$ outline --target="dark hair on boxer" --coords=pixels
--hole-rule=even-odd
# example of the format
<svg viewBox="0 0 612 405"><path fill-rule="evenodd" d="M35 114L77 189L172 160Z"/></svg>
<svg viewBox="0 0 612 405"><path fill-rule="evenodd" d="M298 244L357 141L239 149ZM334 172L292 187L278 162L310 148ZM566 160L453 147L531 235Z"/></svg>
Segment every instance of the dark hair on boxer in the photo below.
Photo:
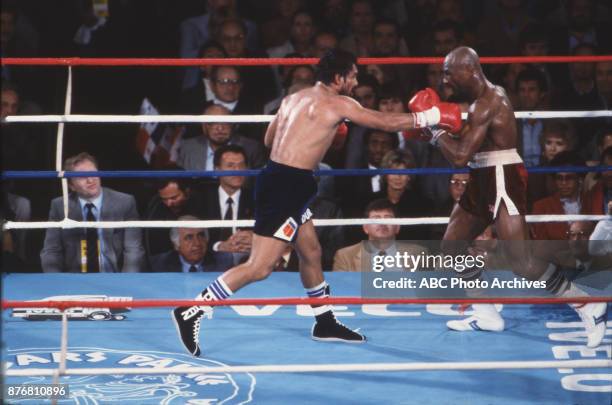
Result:
<svg viewBox="0 0 612 405"><path fill-rule="evenodd" d="M339 76L344 77L352 70L352 66L356 64L356 58L354 54L340 49L332 49L327 51L316 66L316 80L328 85L334 82L336 75L341 75Z"/></svg>

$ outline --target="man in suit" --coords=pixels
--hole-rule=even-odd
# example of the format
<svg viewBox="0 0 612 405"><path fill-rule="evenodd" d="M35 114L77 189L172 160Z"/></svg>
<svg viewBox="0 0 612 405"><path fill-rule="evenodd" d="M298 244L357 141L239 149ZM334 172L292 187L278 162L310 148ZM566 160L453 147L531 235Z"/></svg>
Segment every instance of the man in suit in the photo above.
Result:
<svg viewBox="0 0 612 405"><path fill-rule="evenodd" d="M200 66L199 77L196 83L188 88L182 91L179 102L179 111L184 112L190 112L199 113L207 102L213 101L215 97L212 88L211 73L214 66L209 65L205 66ZM201 46L197 57L204 58L227 58L227 55L222 45L212 39Z"/></svg>
<svg viewBox="0 0 612 405"><path fill-rule="evenodd" d="M151 261L151 270L154 272L179 272L188 273L208 271L214 270L206 256L209 234L207 228L183 228L177 227L170 230L170 239L173 245L173 249L159 254L153 257ZM179 221L195 221L200 219L192 215L185 215L178 218Z"/></svg>
<svg viewBox="0 0 612 405"><path fill-rule="evenodd" d="M363 231L368 237L367 243L361 242L344 248L337 251L334 258L333 271L349 271L353 272L366 271L370 271L374 256L395 256L396 253L414 255L427 254L427 249L418 245L399 241L399 242L394 241L400 229L400 225L371 224L363 225ZM385 218L396 218L395 207L386 199L378 199L371 202L367 207L365 213L365 217L378 219ZM399 269L388 269L391 270L401 270Z"/></svg>
<svg viewBox="0 0 612 405"><path fill-rule="evenodd" d="M217 185L211 187L206 194L206 206L205 219L226 220L253 219L253 201L251 191L244 188L245 176L221 176ZM216 264L219 272L232 267L246 258L251 249L252 231L233 227L231 228L214 228L210 230L209 249ZM237 145L224 145L215 150L214 161L215 170L244 170L248 169L246 154L243 148Z"/></svg>
<svg viewBox="0 0 612 405"><path fill-rule="evenodd" d="M87 228L61 229L51 228L46 231L44 246L41 252L41 261L44 272L137 272L142 271L145 253L143 247L141 230L137 228L119 229L103 229ZM68 204L68 218L77 221L113 221L138 220L139 218L134 197L111 189L101 187L100 177L79 177L69 179L70 194ZM86 152L66 159L64 166L65 171L98 171L97 160ZM64 219L62 196L52 200L48 221L58 221Z"/></svg>
<svg viewBox="0 0 612 405"><path fill-rule="evenodd" d="M233 133L235 127L230 123L203 123L201 127L202 131L201 135L185 140L181 146L178 153L177 164L187 170L214 170L214 164L213 160L215 151L221 146L230 144L241 146L244 150L246 158L252 167L257 168L262 167L265 161L265 153L261 144L251 139ZM203 111L204 115L229 115L230 112L227 108L217 104L209 104Z"/></svg>
<svg viewBox="0 0 612 405"><path fill-rule="evenodd" d="M341 178L338 182L342 195L347 197L342 203L343 210L348 217L355 217L363 212L363 202L371 200L373 194L381 190L381 175L375 175L373 176L360 176L356 177L346 176ZM369 130L365 135L363 142L364 156L365 157L360 166L353 168L363 168L376 169L380 168L382 159L386 153L398 147L398 139L395 133L386 132L378 130Z"/></svg>

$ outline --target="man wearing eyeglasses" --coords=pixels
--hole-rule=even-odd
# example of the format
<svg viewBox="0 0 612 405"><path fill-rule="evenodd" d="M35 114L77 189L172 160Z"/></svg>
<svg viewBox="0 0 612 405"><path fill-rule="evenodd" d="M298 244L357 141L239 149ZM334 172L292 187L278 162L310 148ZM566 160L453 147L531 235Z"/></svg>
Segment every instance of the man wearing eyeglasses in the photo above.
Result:
<svg viewBox="0 0 612 405"><path fill-rule="evenodd" d="M224 107L233 114L242 115L246 115L259 114L262 109L261 103L254 100L257 99L244 90L242 77L239 69L234 66L215 66L211 72L211 89L214 95L213 102ZM260 126L257 125L239 124L240 132L247 136L254 138L259 139Z"/></svg>
<svg viewBox="0 0 612 405"><path fill-rule="evenodd" d="M234 18L226 18L220 24L215 34L215 38L223 47L229 58L247 58L268 57L266 53L256 48L247 46L247 28L242 20ZM273 72L270 66L248 66L240 68L243 75L242 79L245 85L244 87L264 103L276 97L278 94Z"/></svg>
<svg viewBox="0 0 612 405"><path fill-rule="evenodd" d="M241 75L237 67L233 66L220 66L212 69L211 74L211 89L214 95L213 101L217 104L221 105L230 111L233 112L236 108L240 98L242 87Z"/></svg>

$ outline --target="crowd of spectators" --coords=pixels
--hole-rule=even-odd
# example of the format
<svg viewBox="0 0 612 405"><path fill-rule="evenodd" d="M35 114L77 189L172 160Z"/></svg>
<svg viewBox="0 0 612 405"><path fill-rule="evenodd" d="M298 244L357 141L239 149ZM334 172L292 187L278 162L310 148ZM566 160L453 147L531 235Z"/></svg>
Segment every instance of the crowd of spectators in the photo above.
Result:
<svg viewBox="0 0 612 405"><path fill-rule="evenodd" d="M418 0L193 0L176 2L168 0L65 0L54 2L2 0L1 57L171 57L184 58L319 57L336 46L364 57L415 56L443 56L458 45L469 45L482 55L612 55L612 9L607 2L594 0ZM109 67L74 67L71 113L138 114L146 102L160 114L274 114L283 97L316 83L314 66ZM204 229L178 228L141 230L62 230L3 232L3 250L17 271L159 271L166 265L178 271L223 271L249 256L251 230L234 228ZM155 133L173 134L146 138L153 143L153 160L139 145L137 134L147 128L124 124L66 125L64 136L65 169L78 170L182 169L187 170L232 170L263 167L269 152L263 145L264 124L213 123L200 125L156 125ZM97 177L70 179L69 217L76 220L181 219L252 219L252 179L239 176L213 178L160 180L106 179L104 188ZM320 177L318 194L312 208L317 218L347 218L381 214L403 217L448 216L470 180L467 174ZM612 62L593 63L484 65L488 79L505 89L516 111L609 109L612 104ZM519 119L518 150L528 167L612 164L612 122L608 119ZM345 132L339 133L319 168L418 168L451 167L438 150L420 139L419 131L389 133L349 124ZM612 173L588 174L562 172L529 175L528 198L530 214L605 214L612 199ZM352 96L365 107L390 112L405 112L407 102L418 89L432 86L447 100L462 103L461 96L441 84L442 65L384 65L359 65L359 83ZM64 112L67 80L66 67L17 66L2 66L2 116ZM2 170L54 170L56 125L2 125ZM17 180L3 183L3 218L22 221L62 219L63 209L60 183L49 180ZM375 237L375 231L366 227L318 228L324 269L336 268L337 254L361 240ZM440 239L444 231L438 226L405 226L389 232L397 240ZM571 223L532 225L532 238L569 239ZM278 270L297 270L296 256L289 248Z"/></svg>

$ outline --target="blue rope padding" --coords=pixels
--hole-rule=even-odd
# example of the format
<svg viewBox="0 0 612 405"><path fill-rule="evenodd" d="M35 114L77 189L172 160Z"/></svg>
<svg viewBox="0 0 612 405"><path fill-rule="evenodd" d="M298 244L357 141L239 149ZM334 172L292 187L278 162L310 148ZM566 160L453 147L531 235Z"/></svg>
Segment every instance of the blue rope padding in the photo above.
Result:
<svg viewBox="0 0 612 405"><path fill-rule="evenodd" d="M202 171L182 171L178 170L154 171L120 170L121 171L73 172L64 172L64 178L86 177L123 178L191 178L233 176L256 176L261 170ZM313 172L319 176L366 176L390 174L410 174L414 175L439 174L468 173L470 169L464 168L414 168L412 169L343 169L317 170ZM612 171L612 166L552 167L539 166L527 168L528 173L545 173L568 172L582 173ZM2 171L2 180L11 179L54 178L59 178L59 173L55 171Z"/></svg>

